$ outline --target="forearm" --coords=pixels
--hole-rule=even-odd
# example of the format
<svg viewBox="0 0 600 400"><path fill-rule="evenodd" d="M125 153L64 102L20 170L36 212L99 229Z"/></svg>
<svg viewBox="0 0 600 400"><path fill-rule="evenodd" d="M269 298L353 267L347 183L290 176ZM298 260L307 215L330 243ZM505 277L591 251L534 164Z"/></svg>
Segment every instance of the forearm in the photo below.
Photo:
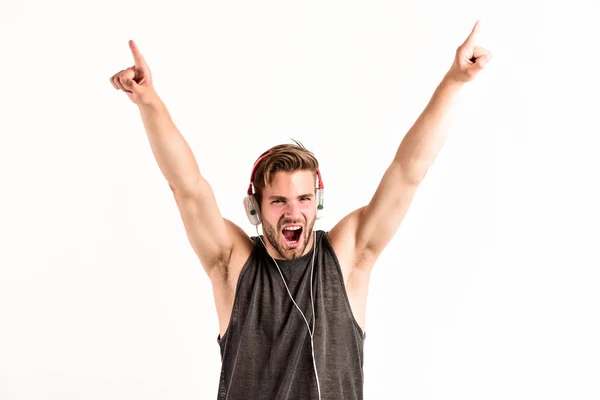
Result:
<svg viewBox="0 0 600 400"><path fill-rule="evenodd" d="M197 163L191 149L182 135L173 122L166 106L157 95L155 100L139 107L140 114L154 155L160 169L172 189L182 192L188 191L195 186L201 177Z"/></svg>
<svg viewBox="0 0 600 400"><path fill-rule="evenodd" d="M428 104L417 120L402 140L395 157L394 161L400 164L407 179L416 182L422 181L443 146L448 133L456 97L464 84L450 79L446 75L436 89Z"/></svg>

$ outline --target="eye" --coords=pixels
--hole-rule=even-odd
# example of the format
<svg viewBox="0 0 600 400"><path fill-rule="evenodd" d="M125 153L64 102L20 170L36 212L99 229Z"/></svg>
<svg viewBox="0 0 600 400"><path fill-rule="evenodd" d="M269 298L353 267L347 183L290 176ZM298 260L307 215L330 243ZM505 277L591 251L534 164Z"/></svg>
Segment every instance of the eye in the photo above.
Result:
<svg viewBox="0 0 600 400"><path fill-rule="evenodd" d="M284 202L283 201L282 199L276 199L278 200L274 200L270 203L272 204L280 202Z"/></svg>
<svg viewBox="0 0 600 400"><path fill-rule="evenodd" d="M305 200L309 201L312 199L309 197L302 197L301 200Z"/></svg>

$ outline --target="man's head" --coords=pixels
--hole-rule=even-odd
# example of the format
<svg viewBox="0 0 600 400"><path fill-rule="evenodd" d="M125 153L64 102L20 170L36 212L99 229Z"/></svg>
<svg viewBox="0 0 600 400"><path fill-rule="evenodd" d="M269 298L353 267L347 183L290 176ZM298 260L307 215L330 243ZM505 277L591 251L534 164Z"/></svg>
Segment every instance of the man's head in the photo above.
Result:
<svg viewBox="0 0 600 400"><path fill-rule="evenodd" d="M265 236L272 247L285 259L293 259L304 255L312 240L312 232L316 217L317 200L316 195L318 162L312 153L301 145L284 144L272 147L261 156L265 156L256 167L253 178L254 194L261 216Z"/></svg>

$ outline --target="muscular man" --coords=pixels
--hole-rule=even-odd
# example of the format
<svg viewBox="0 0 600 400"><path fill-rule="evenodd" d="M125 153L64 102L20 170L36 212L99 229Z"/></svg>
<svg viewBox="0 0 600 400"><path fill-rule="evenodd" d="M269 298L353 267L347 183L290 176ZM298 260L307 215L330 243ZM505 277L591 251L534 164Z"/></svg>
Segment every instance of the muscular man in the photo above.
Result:
<svg viewBox="0 0 600 400"><path fill-rule="evenodd" d="M264 234L250 237L237 225L222 217L210 185L201 174L191 150L171 119L167 109L154 89L150 69L133 41L128 42L136 64L110 77L114 87L123 91L138 106L155 158L171 189L180 212L190 243L212 283L220 330L218 340L223 361L217 398L230 400L245 399L363 399L363 345L365 337L365 315L369 278L376 260L397 231L417 189L444 143L446 132L445 122L454 98L466 82L470 82L491 58L490 52L476 45L479 21L464 43L458 47L454 60L425 109L401 142L370 203L350 213L328 231L312 231L315 220L323 209L323 183L318 162L312 153L297 143L274 146L259 157L251 172L251 182L244 204L250 222L257 226L262 224Z"/></svg>

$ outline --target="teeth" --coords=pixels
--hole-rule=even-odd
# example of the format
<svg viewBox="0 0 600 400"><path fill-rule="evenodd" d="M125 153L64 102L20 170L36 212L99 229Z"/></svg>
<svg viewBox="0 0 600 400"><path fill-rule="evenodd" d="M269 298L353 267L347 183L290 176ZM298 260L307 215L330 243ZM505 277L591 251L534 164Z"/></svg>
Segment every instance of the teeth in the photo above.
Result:
<svg viewBox="0 0 600 400"><path fill-rule="evenodd" d="M287 227L283 229L286 230L291 230L289 231L298 230L302 228L298 226L297 226L293 227Z"/></svg>

